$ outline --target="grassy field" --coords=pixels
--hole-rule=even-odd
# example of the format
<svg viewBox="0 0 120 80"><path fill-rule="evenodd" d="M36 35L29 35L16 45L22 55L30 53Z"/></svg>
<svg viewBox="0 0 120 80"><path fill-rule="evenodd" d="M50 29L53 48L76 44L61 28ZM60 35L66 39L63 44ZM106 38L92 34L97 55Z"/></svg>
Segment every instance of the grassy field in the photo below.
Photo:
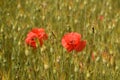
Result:
<svg viewBox="0 0 120 80"><path fill-rule="evenodd" d="M0 80L120 80L120 0L0 0ZM61 40L64 34L69 32L77 32L82 35L82 39L87 41L87 44L84 50L78 53L74 51L68 53L61 43ZM45 29L49 39L45 41L43 46L36 49L31 48L25 44L25 39L29 31L34 27L43 28Z"/></svg>

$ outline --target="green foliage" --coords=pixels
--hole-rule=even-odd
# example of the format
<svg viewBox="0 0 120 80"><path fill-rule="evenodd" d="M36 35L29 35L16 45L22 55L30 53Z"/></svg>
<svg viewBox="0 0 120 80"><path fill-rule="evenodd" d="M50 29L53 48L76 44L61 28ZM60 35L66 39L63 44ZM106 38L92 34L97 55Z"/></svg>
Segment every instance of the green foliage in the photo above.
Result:
<svg viewBox="0 0 120 80"><path fill-rule="evenodd" d="M111 0L0 0L0 80L119 80L120 72L120 68L119 70L120 64L120 36L119 38L120 30L120 0L115 0L117 1ZM85 49L77 54L74 52L69 53L62 47L61 43L61 39L64 34L73 31L82 34L83 39L87 40L87 45ZM36 49L35 50L25 44L24 40L28 32L35 27L40 27L44 28L47 32L49 39L45 42L43 46ZM93 53L95 57L93 61L92 56ZM100 16L103 16L103 19L100 19Z"/></svg>

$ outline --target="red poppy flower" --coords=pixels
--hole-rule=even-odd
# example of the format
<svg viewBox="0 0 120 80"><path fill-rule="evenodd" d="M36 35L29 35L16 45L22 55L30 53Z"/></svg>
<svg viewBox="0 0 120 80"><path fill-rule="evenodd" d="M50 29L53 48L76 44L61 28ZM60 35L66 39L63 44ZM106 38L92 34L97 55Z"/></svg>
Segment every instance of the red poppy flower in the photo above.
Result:
<svg viewBox="0 0 120 80"><path fill-rule="evenodd" d="M100 21L103 21L104 20L104 16L102 15L100 15L99 18Z"/></svg>
<svg viewBox="0 0 120 80"><path fill-rule="evenodd" d="M40 28L35 28L31 30L33 31L32 32L36 34L37 34L41 47L43 43L43 40L45 40L48 38L47 34L46 34L44 29Z"/></svg>
<svg viewBox="0 0 120 80"><path fill-rule="evenodd" d="M36 42L33 40L38 37L37 36L35 33L31 32L30 31L27 35L27 38L25 40L26 44L27 44L35 48L36 48Z"/></svg>
<svg viewBox="0 0 120 80"><path fill-rule="evenodd" d="M91 55L93 62L95 59L95 54L93 52Z"/></svg>
<svg viewBox="0 0 120 80"><path fill-rule="evenodd" d="M65 34L63 38L62 37L62 42L63 48L64 46L67 50L69 52L73 50L77 51L77 52L81 51L85 48L86 44L86 41L81 40L81 35L75 32L73 32Z"/></svg>
<svg viewBox="0 0 120 80"><path fill-rule="evenodd" d="M40 28L34 28L27 34L27 38L25 40L26 44L30 45L31 47L36 48L36 45L35 38L39 40L40 44L41 47L43 44L43 40L46 40L48 38L47 34L46 34L44 29Z"/></svg>

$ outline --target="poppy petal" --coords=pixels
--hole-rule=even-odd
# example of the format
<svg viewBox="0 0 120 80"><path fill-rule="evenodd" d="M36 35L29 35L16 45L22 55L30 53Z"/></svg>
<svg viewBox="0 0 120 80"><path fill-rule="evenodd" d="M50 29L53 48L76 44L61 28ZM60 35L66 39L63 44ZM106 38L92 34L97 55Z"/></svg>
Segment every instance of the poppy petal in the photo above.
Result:
<svg viewBox="0 0 120 80"><path fill-rule="evenodd" d="M75 50L78 52L83 50L84 49L86 45L86 41L80 41L80 43L76 46Z"/></svg>

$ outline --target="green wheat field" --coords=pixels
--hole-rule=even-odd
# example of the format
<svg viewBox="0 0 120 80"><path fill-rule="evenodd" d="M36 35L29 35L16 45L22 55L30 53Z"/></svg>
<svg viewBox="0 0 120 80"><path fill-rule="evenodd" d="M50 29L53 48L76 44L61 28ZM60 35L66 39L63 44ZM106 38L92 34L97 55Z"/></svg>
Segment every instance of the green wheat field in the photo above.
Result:
<svg viewBox="0 0 120 80"><path fill-rule="evenodd" d="M0 0L0 80L120 80L120 0ZM85 49L80 52L76 53L75 51L68 52L61 44L61 40L65 33L69 32L76 32L82 35L82 39L87 41ZM48 40L45 41L42 47L39 46L36 50L25 44L25 39L28 33L31 29L36 28L44 28L48 36Z"/></svg>

